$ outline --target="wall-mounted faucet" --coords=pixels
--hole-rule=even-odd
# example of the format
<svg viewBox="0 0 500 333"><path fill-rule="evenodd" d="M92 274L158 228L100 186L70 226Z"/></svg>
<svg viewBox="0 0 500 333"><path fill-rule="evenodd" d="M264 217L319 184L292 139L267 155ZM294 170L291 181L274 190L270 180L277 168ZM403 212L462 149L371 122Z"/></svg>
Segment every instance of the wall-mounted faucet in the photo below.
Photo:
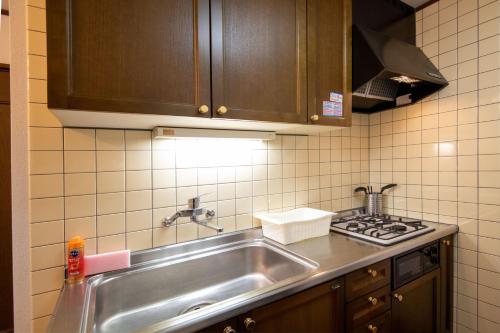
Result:
<svg viewBox="0 0 500 333"><path fill-rule="evenodd" d="M210 223L210 221L215 215L215 210L210 210L204 207L200 207L200 196L197 196L188 200L188 209L181 210L169 217L165 217L162 221L163 226L167 227L171 225L180 217L190 217L190 221L211 229L221 232L223 231L223 228L216 225ZM205 215L205 220L198 220L197 216Z"/></svg>

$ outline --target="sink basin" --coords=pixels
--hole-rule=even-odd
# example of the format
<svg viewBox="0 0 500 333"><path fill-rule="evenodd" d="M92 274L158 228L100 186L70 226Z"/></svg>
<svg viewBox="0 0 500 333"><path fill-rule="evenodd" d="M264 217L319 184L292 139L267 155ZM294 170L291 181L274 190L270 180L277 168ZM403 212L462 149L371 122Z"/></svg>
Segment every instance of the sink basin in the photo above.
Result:
<svg viewBox="0 0 500 333"><path fill-rule="evenodd" d="M265 240L250 240L216 247L206 250L183 254L114 274L110 273L95 277L90 283L86 299L86 321L83 328L84 332L136 332L161 323L163 328L168 327L168 321L183 315L187 320L190 315L196 315L235 297L251 297L252 292L283 281L305 277L316 268L317 264L281 248Z"/></svg>

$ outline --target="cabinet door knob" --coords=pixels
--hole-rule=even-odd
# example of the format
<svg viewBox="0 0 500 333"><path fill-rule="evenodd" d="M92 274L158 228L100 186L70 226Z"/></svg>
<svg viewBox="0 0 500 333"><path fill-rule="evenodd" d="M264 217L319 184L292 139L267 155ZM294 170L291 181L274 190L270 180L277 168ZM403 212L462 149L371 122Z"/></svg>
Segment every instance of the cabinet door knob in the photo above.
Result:
<svg viewBox="0 0 500 333"><path fill-rule="evenodd" d="M336 283L331 286L331 290L334 291L340 288L341 288L341 284L340 283Z"/></svg>
<svg viewBox="0 0 500 333"><path fill-rule="evenodd" d="M371 297L371 295L368 299L368 300L373 306L377 305L378 301L379 300L375 297Z"/></svg>
<svg viewBox="0 0 500 333"><path fill-rule="evenodd" d="M201 105L198 110L199 113L201 114L205 114L209 112L209 107L206 105Z"/></svg>
<svg viewBox="0 0 500 333"><path fill-rule="evenodd" d="M228 109L224 106L220 106L217 110L217 114L222 115L226 113L227 113Z"/></svg>
<svg viewBox="0 0 500 333"><path fill-rule="evenodd" d="M394 296L393 297L399 301L400 302L404 301L403 300L403 295L396 293L392 295Z"/></svg>
<svg viewBox="0 0 500 333"><path fill-rule="evenodd" d="M450 240L444 240L442 241L443 245L450 246L451 244Z"/></svg>
<svg viewBox="0 0 500 333"><path fill-rule="evenodd" d="M378 273L375 269L368 269L368 271L367 271L369 275L373 276L371 277L375 277L379 274Z"/></svg>
<svg viewBox="0 0 500 333"><path fill-rule="evenodd" d="M378 330L377 326L371 324L370 323L367 327L369 331L373 333L377 333L378 331Z"/></svg>
<svg viewBox="0 0 500 333"><path fill-rule="evenodd" d="M309 118L313 121L318 121L319 120L319 116L315 114L316 115L313 115Z"/></svg>
<svg viewBox="0 0 500 333"><path fill-rule="evenodd" d="M245 328L249 331L251 331L255 328L256 322L256 321L249 317L248 317L244 320L244 324Z"/></svg>
<svg viewBox="0 0 500 333"><path fill-rule="evenodd" d="M237 333L236 330L235 330L230 326L226 326L223 331L223 333Z"/></svg>

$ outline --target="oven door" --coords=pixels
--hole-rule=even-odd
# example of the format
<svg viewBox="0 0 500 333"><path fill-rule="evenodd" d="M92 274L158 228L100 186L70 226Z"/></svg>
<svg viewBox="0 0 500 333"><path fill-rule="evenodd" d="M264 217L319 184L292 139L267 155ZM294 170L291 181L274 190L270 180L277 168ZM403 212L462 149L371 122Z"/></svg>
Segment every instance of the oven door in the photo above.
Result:
<svg viewBox="0 0 500 333"><path fill-rule="evenodd" d="M417 250L408 254L395 258L393 264L393 275L394 289L395 289L416 278L422 275L424 271L423 262L423 257L421 252Z"/></svg>

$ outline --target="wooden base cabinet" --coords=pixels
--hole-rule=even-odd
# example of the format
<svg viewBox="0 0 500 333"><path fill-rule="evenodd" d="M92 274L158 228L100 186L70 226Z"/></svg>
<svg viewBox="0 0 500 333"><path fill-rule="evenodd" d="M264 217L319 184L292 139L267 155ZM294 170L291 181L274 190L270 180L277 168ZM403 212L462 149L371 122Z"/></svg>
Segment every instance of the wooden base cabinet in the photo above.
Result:
<svg viewBox="0 0 500 333"><path fill-rule="evenodd" d="M298 333L319 332L343 332L344 312L343 306L344 300L344 289L343 280L339 279L310 289L288 298L251 311L246 318L251 318L255 323L253 328L245 326L245 321L243 321L245 331L265 333L293 332Z"/></svg>
<svg viewBox="0 0 500 333"><path fill-rule="evenodd" d="M206 333L235 333L248 332L271 333L308 333L312 332L319 333L325 333L344 332L344 282L342 278L312 288L273 303L263 306L237 317L210 327L200 331Z"/></svg>
<svg viewBox="0 0 500 333"><path fill-rule="evenodd" d="M433 271L393 291L392 304L392 331L400 333L407 332L421 333L426 332L431 333L440 331L441 294L440 287L441 272L439 268Z"/></svg>
<svg viewBox="0 0 500 333"><path fill-rule="evenodd" d="M326 283L253 310L240 316L228 320L200 331L201 332L235 333L250 332L275 333L343 332L356 333L418 333L451 332L452 322L452 282L453 236L440 240L440 266L403 285L395 290L391 286L392 259L387 259L359 269L333 281Z"/></svg>
<svg viewBox="0 0 500 333"><path fill-rule="evenodd" d="M441 240L440 251L440 260L441 266L440 268L441 274L441 332L450 333L453 329L453 267L454 255L453 236L449 236Z"/></svg>

